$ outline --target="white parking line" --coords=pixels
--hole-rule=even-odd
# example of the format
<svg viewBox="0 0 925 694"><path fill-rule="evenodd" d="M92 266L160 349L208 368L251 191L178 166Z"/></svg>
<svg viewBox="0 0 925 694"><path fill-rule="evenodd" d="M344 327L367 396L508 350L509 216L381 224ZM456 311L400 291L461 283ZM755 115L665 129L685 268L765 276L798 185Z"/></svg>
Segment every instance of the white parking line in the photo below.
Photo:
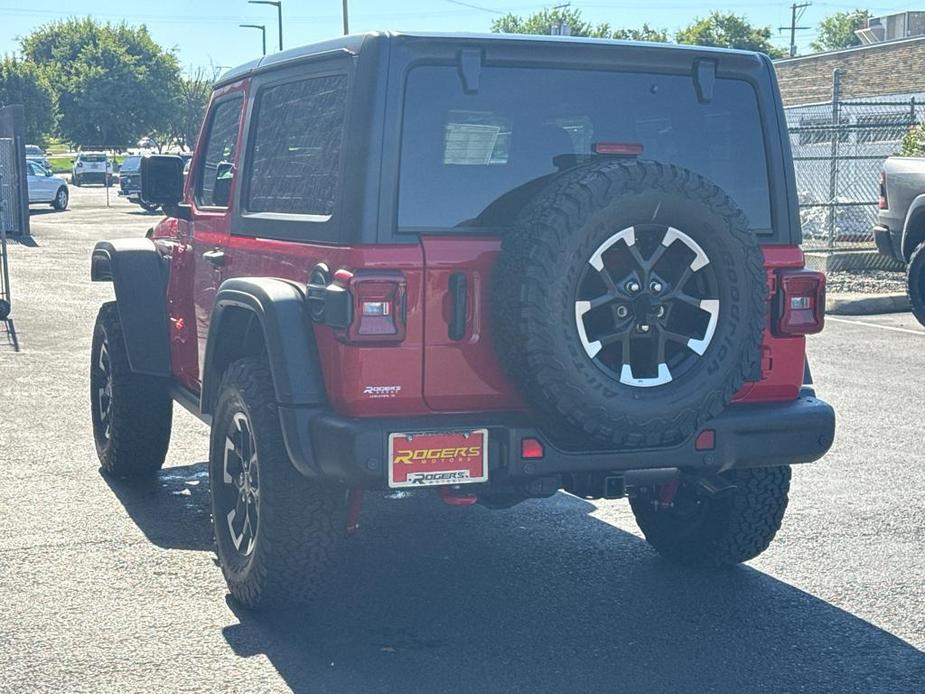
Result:
<svg viewBox="0 0 925 694"><path fill-rule="evenodd" d="M857 325L865 327L871 327L891 331L911 334L925 337L925 331L884 325L871 322L826 316L825 321L830 321Z"/></svg>

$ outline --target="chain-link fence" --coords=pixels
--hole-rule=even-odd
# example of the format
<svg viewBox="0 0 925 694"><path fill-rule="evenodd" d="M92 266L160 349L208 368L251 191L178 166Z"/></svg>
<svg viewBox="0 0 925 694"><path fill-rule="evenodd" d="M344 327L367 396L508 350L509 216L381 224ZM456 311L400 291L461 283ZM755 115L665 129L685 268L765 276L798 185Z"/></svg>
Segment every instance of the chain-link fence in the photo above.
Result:
<svg viewBox="0 0 925 694"><path fill-rule="evenodd" d="M872 229L876 219L879 190L879 176L885 159L898 151L902 140L909 128L925 119L925 98L918 96L872 100L841 100L837 71L833 79L833 101L787 108L786 114L794 160L804 242L808 248L864 248L873 246Z"/></svg>

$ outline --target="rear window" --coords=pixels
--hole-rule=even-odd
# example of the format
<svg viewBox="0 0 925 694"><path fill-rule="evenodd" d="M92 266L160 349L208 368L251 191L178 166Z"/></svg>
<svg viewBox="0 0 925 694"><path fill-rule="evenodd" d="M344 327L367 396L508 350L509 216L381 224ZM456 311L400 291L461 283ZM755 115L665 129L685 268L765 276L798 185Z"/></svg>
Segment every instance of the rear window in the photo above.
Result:
<svg viewBox="0 0 925 694"><path fill-rule="evenodd" d="M756 94L746 81L718 78L711 102L699 103L691 77L659 74L496 67L481 69L478 92L466 93L455 66L421 66L409 72L405 94L398 218L399 229L410 231L508 227L523 204L547 178L593 156L595 143L642 144L641 159L669 162L697 172L723 188L745 212L753 229L759 231L771 228L767 166Z"/></svg>
<svg viewBox="0 0 925 694"><path fill-rule="evenodd" d="M137 172L140 168L141 157L127 157L123 162L120 171L123 172Z"/></svg>
<svg viewBox="0 0 925 694"><path fill-rule="evenodd" d="M80 160L84 162L95 163L103 162L107 161L107 155L103 154L80 154Z"/></svg>

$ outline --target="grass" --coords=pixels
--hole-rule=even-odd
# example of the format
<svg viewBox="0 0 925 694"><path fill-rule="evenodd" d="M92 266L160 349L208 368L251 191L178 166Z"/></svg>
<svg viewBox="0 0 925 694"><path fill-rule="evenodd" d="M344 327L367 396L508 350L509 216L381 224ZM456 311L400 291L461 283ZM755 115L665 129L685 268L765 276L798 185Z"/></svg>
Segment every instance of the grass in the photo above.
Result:
<svg viewBox="0 0 925 694"><path fill-rule="evenodd" d="M49 164L53 173L59 174L64 173L70 173L73 161L73 157L69 155L64 156L52 156L48 157ZM116 155L115 160L116 168L120 167L126 157L123 155Z"/></svg>

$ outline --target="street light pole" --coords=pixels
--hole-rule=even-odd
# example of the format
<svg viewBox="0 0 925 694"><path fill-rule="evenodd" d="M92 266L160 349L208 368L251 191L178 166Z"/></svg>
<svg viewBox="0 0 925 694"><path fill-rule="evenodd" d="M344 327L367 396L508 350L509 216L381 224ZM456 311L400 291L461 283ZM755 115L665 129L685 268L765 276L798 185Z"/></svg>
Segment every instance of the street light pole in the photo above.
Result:
<svg viewBox="0 0 925 694"><path fill-rule="evenodd" d="M258 4L275 6L277 11L278 19L278 47L279 51L283 51L283 32L282 9L282 4L281 0L248 0L248 4Z"/></svg>
<svg viewBox="0 0 925 694"><path fill-rule="evenodd" d="M348 6L348 0L342 0L343 16L343 31L344 35L349 34Z"/></svg>
<svg viewBox="0 0 925 694"><path fill-rule="evenodd" d="M240 27L245 28L252 28L261 30L262 34L262 55L266 56L266 25L248 24L241 24Z"/></svg>

